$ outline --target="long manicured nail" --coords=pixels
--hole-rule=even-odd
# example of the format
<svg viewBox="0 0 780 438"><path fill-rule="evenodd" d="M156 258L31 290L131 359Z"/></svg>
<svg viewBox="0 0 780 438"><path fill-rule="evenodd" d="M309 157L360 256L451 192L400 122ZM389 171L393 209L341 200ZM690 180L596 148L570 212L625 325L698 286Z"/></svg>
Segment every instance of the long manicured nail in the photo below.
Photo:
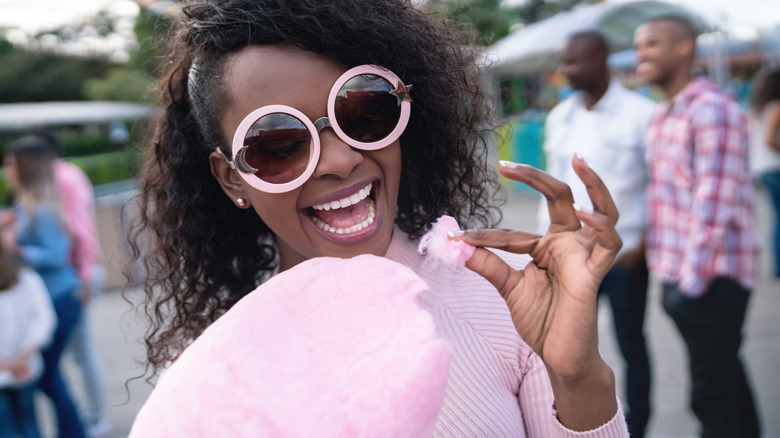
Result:
<svg viewBox="0 0 780 438"><path fill-rule="evenodd" d="M451 231L447 233L449 237L450 238L454 238L462 236L464 233L463 231L459 230L455 231Z"/></svg>
<svg viewBox="0 0 780 438"><path fill-rule="evenodd" d="M509 161L500 160L499 163L501 166L510 169L525 168L529 168L532 169L535 167L528 164L511 162Z"/></svg>
<svg viewBox="0 0 780 438"><path fill-rule="evenodd" d="M574 154L575 158L582 162L582 163L588 167L589 167L588 163L586 161L582 156L575 152Z"/></svg>

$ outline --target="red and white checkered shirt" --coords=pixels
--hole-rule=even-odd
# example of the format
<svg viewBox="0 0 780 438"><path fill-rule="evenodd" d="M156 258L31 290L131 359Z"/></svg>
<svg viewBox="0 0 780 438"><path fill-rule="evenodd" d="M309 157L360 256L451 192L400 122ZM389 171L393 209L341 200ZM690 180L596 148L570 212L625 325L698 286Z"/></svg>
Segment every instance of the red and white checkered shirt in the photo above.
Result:
<svg viewBox="0 0 780 438"><path fill-rule="evenodd" d="M650 178L647 192L649 205L648 260L651 270L665 282L677 283L680 291L691 296L701 296L715 276L731 277L749 290L755 286L758 256L758 242L754 233L754 221L752 185L748 167L748 137L746 117L741 108L712 82L703 78L696 78L668 103L660 104L650 122L646 136L647 156Z"/></svg>

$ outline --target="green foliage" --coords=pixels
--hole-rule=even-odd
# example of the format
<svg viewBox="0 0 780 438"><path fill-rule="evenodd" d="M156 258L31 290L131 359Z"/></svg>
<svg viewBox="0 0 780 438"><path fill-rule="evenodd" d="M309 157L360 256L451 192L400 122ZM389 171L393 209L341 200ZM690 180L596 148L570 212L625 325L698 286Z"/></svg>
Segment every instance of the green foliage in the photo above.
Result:
<svg viewBox="0 0 780 438"><path fill-rule="evenodd" d="M518 16L524 24L530 24L547 18L559 12L571 10L576 6L580 4L591 4L598 3L604 0L527 0L525 5L519 8Z"/></svg>
<svg viewBox="0 0 780 438"><path fill-rule="evenodd" d="M157 73L160 62L168 52L163 42L167 40L164 37L168 32L172 23L170 19L163 14L155 14L144 9L139 14L136 18L134 30L139 46L137 50L131 53L131 57L127 65L128 68L142 71L149 77L154 77Z"/></svg>
<svg viewBox="0 0 780 438"><path fill-rule="evenodd" d="M118 67L110 70L105 78L87 79L83 85L83 96L90 100L116 101L137 102L149 102L153 99L149 92L155 80L146 74L143 70L135 69L129 69L125 67Z"/></svg>
<svg viewBox="0 0 780 438"><path fill-rule="evenodd" d="M499 39L509 34L513 25L518 23L529 24L545 19L559 12L569 10L579 4L586 4L597 3L604 0L528 0L522 7L508 8L501 7L502 0L429 0L428 5L429 9L442 12L446 18L467 28L473 29L477 35L475 40L478 44L487 46Z"/></svg>
<svg viewBox="0 0 780 438"><path fill-rule="evenodd" d="M7 185L3 172L3 170L0 170L0 207L9 205L11 201L11 195L10 190Z"/></svg>
<svg viewBox="0 0 780 438"><path fill-rule="evenodd" d="M85 81L83 92L84 97L91 100L129 101L133 102L154 103L157 98L151 93L158 70L160 60L164 58L166 50L162 42L166 40L163 36L168 32L171 21L163 15L153 14L146 10L142 10L136 18L134 29L139 46L135 51L131 52L129 61L125 64L111 69L106 76Z"/></svg>
<svg viewBox="0 0 780 438"><path fill-rule="evenodd" d="M466 28L472 29L476 34L476 43L487 46L509 33L511 26L516 21L517 13L517 8L505 9L500 8L501 0L473 0L467 1L449 0L431 0L428 5L430 9L442 12L449 20Z"/></svg>
<svg viewBox="0 0 780 438"><path fill-rule="evenodd" d="M91 57L63 56L45 50L16 47L0 36L0 102L22 102L80 100L100 100L150 102L151 96L147 91L153 82L159 61L165 53L165 48L158 45L170 26L171 19L142 10L136 19L134 30L139 44L138 49L130 53L130 60L122 65L116 65L107 58ZM116 31L114 18L102 11L84 25L67 26L36 35L30 47L48 47L52 45L74 42L84 37L85 29L96 32L99 37L104 37Z"/></svg>
<svg viewBox="0 0 780 438"><path fill-rule="evenodd" d="M527 109L529 105L525 92L526 88L526 78L522 76L514 76L501 81L502 95L502 105L504 114L513 114L520 113Z"/></svg>
<svg viewBox="0 0 780 438"><path fill-rule="evenodd" d="M103 76L110 66L108 61L96 58L82 58L70 57L11 48L12 49L0 49L0 102L6 103L27 101L28 102L68 100L80 100L82 84L89 78Z"/></svg>
<svg viewBox="0 0 780 438"><path fill-rule="evenodd" d="M15 47L0 34L0 56L2 56L13 51Z"/></svg>
<svg viewBox="0 0 780 438"><path fill-rule="evenodd" d="M133 148L124 150L80 157L69 158L66 160L81 168L89 178L93 185L98 185L131 179L135 177L140 169L141 163L141 150Z"/></svg>
<svg viewBox="0 0 780 438"><path fill-rule="evenodd" d="M107 134L101 131L86 132L73 130L74 131L66 131L56 134L63 146L65 157L76 157L103 153L107 152L110 145Z"/></svg>

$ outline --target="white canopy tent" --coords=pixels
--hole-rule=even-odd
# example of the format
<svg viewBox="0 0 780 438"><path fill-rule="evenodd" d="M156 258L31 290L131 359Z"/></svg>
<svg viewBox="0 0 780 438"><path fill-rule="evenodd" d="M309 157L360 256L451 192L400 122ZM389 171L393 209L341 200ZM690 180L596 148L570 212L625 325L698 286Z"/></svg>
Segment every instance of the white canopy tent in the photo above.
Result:
<svg viewBox="0 0 780 438"><path fill-rule="evenodd" d="M579 6L570 11L559 13L547 19L532 24L518 30L501 39L488 49L484 55L487 68L496 78L554 70L558 62L558 53L563 47L568 36L576 32L589 29L596 29L603 33L610 43L613 52L624 50L632 47L634 30L642 23L652 17L665 14L679 14L690 18L699 33L710 29L708 25L701 17L682 7L664 2L647 0L625 3L603 3Z"/></svg>

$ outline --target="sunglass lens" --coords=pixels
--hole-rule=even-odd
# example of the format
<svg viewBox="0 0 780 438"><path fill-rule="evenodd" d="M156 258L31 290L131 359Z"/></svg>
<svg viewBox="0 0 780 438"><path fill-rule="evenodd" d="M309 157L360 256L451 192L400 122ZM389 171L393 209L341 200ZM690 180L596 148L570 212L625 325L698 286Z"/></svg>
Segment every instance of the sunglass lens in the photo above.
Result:
<svg viewBox="0 0 780 438"><path fill-rule="evenodd" d="M255 176L271 184L281 184L291 182L304 173L309 162L312 151L312 140L310 132L302 122L292 115L281 113L272 113L263 116L252 125L245 136L244 144L246 148L245 157L247 164L256 169Z"/></svg>
<svg viewBox="0 0 780 438"><path fill-rule="evenodd" d="M400 118L401 110L398 99L395 95L389 93L396 88L389 82L380 76L368 74L363 74L348 80L341 88L335 101L335 115L338 124L347 136L354 140L365 143L371 143L384 139L394 130Z"/></svg>

